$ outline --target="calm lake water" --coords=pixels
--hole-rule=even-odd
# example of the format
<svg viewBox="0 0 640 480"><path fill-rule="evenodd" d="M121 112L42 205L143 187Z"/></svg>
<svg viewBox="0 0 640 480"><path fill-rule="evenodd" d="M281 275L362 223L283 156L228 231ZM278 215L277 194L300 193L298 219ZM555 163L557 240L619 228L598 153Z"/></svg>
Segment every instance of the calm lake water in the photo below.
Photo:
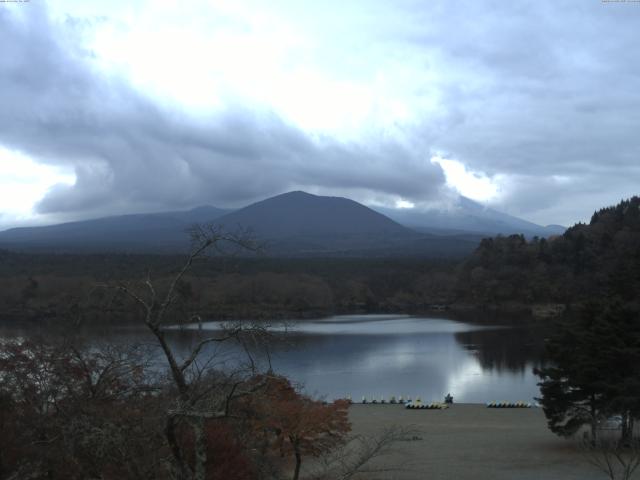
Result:
<svg viewBox="0 0 640 480"><path fill-rule="evenodd" d="M530 401L539 394L537 379L531 370L539 364L542 350L542 334L529 328L498 326L494 327L480 326L446 319L397 315L350 315L295 322L272 343L267 356L262 349L253 350L262 367L267 367L269 357L274 370L289 377L303 388L305 392L315 397L330 399L351 395L355 402L363 397L389 400L390 395L420 397L424 401L441 401L449 391L457 402ZM220 328L219 322L202 323L202 332L196 328L177 330L170 335L172 343L180 352L187 352L200 336ZM151 339L144 330L136 326L89 333L97 339L119 342L145 342ZM220 365L241 361L245 356L241 347L234 345L212 346L205 354L215 356ZM25 330L0 326L0 336L28 335Z"/></svg>

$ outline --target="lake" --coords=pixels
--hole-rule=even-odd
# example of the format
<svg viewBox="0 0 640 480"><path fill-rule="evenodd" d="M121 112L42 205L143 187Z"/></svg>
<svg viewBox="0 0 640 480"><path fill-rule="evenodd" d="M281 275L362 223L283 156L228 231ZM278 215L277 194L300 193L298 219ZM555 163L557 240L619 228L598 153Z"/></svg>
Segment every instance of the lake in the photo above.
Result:
<svg viewBox="0 0 640 480"><path fill-rule="evenodd" d="M269 358L276 373L284 374L300 385L306 393L318 398L332 399L349 395L357 402L363 397L388 400L390 396L419 397L424 401L442 401L445 394L452 393L456 402L481 403L492 401L532 401L539 393L536 376L531 372L540 362L542 351L542 333L527 327L476 325L438 317L423 317L400 315L347 315L315 320L298 321L284 334L282 327L277 340L270 345L267 357L262 350L255 352L263 368ZM91 336L118 343L148 341L149 337L143 328L136 326L94 331ZM182 352L187 352L201 334L221 328L218 322L206 322L201 325L202 332L196 327L177 329L170 335L172 344ZM206 353L214 355L221 365L234 363L244 356L241 347L234 345L213 345ZM26 335L26 330L0 326L0 336Z"/></svg>

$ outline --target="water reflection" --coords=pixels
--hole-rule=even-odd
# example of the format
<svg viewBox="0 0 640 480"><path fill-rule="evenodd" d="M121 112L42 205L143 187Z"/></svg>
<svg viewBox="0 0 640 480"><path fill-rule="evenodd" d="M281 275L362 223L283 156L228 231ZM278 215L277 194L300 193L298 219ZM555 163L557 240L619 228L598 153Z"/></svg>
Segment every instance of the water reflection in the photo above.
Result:
<svg viewBox="0 0 640 480"><path fill-rule="evenodd" d="M334 316L327 319L297 322L294 330L287 333L286 340L271 346L271 363L276 370L302 383L306 391L313 395L331 398L350 395L355 399L395 395L420 396L426 400L441 400L447 392L453 393L457 401L470 402L484 402L492 400L529 400L538 395L535 376L530 372L539 361L541 344L535 332L522 328L475 325L439 318L428 318L393 315ZM197 327L207 330L221 328L219 323L209 322Z"/></svg>
<svg viewBox="0 0 640 480"><path fill-rule="evenodd" d="M506 370L515 373L523 373L534 366L540 366L540 361L543 355L544 347L544 333L542 328L526 327L512 327L512 328L473 330L455 333L456 340L466 349L473 353L480 363L483 369L502 371Z"/></svg>
<svg viewBox="0 0 640 480"><path fill-rule="evenodd" d="M276 372L284 374L301 384L307 393L328 399L350 395L357 401L362 397L419 396L428 401L440 400L450 391L458 402L473 402L530 400L539 394L532 368L540 359L541 345L537 332L521 328L480 326L439 318L427 318L392 315L335 316L320 320L297 322L294 329L281 328L281 335L269 345L268 355L259 347L250 348L265 369L270 361ZM92 332L89 336L103 341L128 342L149 342L153 339L141 326L130 328L114 328ZM243 349L237 344L211 344L205 354L214 357L218 366L234 364L246 358ZM186 354L202 335L211 333L201 331L197 328L172 331L170 341L182 355ZM210 322L201 326L205 331L219 329L220 323Z"/></svg>

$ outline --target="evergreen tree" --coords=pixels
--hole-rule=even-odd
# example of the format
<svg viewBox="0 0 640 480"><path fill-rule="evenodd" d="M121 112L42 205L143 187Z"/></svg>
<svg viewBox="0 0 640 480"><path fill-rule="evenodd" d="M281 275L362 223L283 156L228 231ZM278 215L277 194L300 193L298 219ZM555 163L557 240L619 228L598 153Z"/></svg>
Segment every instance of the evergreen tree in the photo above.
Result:
<svg viewBox="0 0 640 480"><path fill-rule="evenodd" d="M592 440L596 438L597 421L606 404L601 385L602 372L597 360L597 352L600 344L593 334L592 327L594 318L590 309L577 319L566 319L560 323L554 335L547 340L546 347L547 361L551 364L534 372L541 377L540 387L542 396L539 400L546 416L551 431L562 436L571 436L585 424L590 425Z"/></svg>
<svg viewBox="0 0 640 480"><path fill-rule="evenodd" d="M640 418L640 324L638 312L629 306L624 307L617 302L606 307L599 315L595 328L595 332L601 343L601 349L599 355L607 369L602 372L604 376L603 382L604 394L608 401L608 409L610 414L619 414L622 418L622 439L625 443L630 441L633 433L634 419Z"/></svg>
<svg viewBox="0 0 640 480"><path fill-rule="evenodd" d="M640 417L640 325L637 312L616 302L605 306L592 303L587 305L577 318L569 319L560 323L555 333L547 342L546 347L549 365L534 372L541 377L540 387L542 395L540 399L551 431L562 436L571 436L584 425L590 425L592 441L596 441L598 420L617 413L623 417L622 440L631 440L634 419Z"/></svg>

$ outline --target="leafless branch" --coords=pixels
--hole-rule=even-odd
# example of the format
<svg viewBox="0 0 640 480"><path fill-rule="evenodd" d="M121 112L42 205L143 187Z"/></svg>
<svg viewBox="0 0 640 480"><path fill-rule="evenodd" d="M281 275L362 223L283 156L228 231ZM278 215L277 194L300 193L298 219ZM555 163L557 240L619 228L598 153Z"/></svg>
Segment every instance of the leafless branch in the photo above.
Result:
<svg viewBox="0 0 640 480"><path fill-rule="evenodd" d="M583 441L581 447L587 462L605 474L612 480L627 480L631 479L634 473L640 466L640 439L633 439L630 444L625 444L618 438L609 437L605 438L601 437L595 445L590 441Z"/></svg>
<svg viewBox="0 0 640 480"><path fill-rule="evenodd" d="M357 435L350 438L344 445L321 458L318 467L308 476L309 480L325 480L332 479L347 480L355 478L362 474L367 476L362 478L371 479L373 474L378 473L405 471L410 470L410 466L405 461L400 464L391 464L386 462L382 465L376 464L376 460L395 452L395 448L400 442L411 441L420 439L420 431L412 427L403 427L393 426L384 430L378 435L369 437Z"/></svg>
<svg viewBox="0 0 640 480"><path fill-rule="evenodd" d="M207 345L211 343L221 343L237 337L241 330L237 329L221 337L210 337L199 342L197 346L192 350L188 358L184 361L180 367L180 370L183 372L194 362L200 353L203 348Z"/></svg>

